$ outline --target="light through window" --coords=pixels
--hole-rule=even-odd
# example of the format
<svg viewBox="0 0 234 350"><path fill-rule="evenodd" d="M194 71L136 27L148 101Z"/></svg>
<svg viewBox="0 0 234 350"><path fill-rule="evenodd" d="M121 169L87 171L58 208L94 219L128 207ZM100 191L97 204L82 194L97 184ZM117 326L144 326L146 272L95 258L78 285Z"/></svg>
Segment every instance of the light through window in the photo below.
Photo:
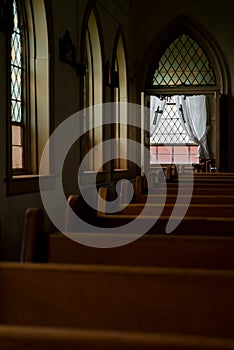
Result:
<svg viewBox="0 0 234 350"><path fill-rule="evenodd" d="M24 137L23 118L24 96L23 88L24 76L23 48L24 37L21 28L19 12L16 1L14 0L13 3L13 32L11 38L11 110L12 152L12 166L13 170L20 169L24 169Z"/></svg>
<svg viewBox="0 0 234 350"><path fill-rule="evenodd" d="M152 133L150 140L150 164L172 164L177 163L186 164L196 163L197 161L196 155L198 146L190 139L187 133L183 127L179 116L178 109L175 102L173 101L173 97L167 97L166 100L167 101L164 106L163 111L158 109L154 113L150 118L154 118L152 124L157 123L154 133ZM157 114L161 113L160 118ZM159 121L155 119L159 117Z"/></svg>
<svg viewBox="0 0 234 350"><path fill-rule="evenodd" d="M202 89L216 86L216 78L212 64L203 48L189 35L185 33L181 33L177 38L171 42L161 56L152 75L150 84L156 95L160 95L155 110L151 111L150 124L150 140L151 164L160 163L195 163L199 162L199 158L209 158L209 151L206 139L206 135L209 129L207 122L206 96L201 94ZM199 88L199 96L195 95L191 96L191 88ZM167 88L169 92L167 95Z"/></svg>

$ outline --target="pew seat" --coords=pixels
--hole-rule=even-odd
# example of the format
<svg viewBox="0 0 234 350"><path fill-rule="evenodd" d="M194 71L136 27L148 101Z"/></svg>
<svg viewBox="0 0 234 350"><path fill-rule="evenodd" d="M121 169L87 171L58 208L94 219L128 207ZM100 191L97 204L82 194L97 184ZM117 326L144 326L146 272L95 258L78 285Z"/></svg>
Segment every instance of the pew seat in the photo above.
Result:
<svg viewBox="0 0 234 350"><path fill-rule="evenodd" d="M52 327L18 326L0 325L0 346L1 350L74 350L131 350L183 350L234 350L234 340L215 337L206 337L196 336L163 334L157 333L114 331L100 330L78 329L68 329Z"/></svg>

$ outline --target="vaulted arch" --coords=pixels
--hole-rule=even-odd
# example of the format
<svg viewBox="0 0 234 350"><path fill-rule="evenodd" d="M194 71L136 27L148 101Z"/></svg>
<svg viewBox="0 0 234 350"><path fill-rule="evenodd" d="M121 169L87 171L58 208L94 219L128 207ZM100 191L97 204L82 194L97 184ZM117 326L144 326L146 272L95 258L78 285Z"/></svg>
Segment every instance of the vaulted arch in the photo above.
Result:
<svg viewBox="0 0 234 350"><path fill-rule="evenodd" d="M226 65L224 59L220 50L214 39L212 37L201 25L185 16L180 16L163 29L156 35L147 49L141 62L139 70L142 74L138 74L137 87L140 91L150 88L151 84L152 75L155 70L156 65L159 61L163 54L170 44L183 34L185 34L192 38L206 53L213 67L216 78L216 86L220 93L227 94L229 90L230 83L228 79L228 74Z"/></svg>
<svg viewBox="0 0 234 350"><path fill-rule="evenodd" d="M51 35L47 20L50 10L50 2L41 0L33 2L29 0L14 0L8 3L12 6L13 18L13 30L11 35L7 36L10 55L10 64L6 66L10 68L8 84L10 93L10 99L8 102L8 133L7 148L8 152L7 163L8 194L21 193L33 191L38 191L38 180L36 176L39 172L39 164L44 147L50 134L52 108L52 104L50 100L51 94L51 82L52 66L50 57L52 56L53 52L49 36ZM30 190L24 188L30 179L32 185ZM48 160L48 167L44 169L45 173L49 173L49 158ZM17 180L20 179L21 183Z"/></svg>

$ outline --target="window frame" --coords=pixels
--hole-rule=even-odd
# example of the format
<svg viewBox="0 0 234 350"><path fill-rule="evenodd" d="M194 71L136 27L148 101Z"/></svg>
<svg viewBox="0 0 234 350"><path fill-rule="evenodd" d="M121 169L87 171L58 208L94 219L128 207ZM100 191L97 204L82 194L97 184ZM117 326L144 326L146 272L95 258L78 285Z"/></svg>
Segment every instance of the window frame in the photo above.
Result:
<svg viewBox="0 0 234 350"><path fill-rule="evenodd" d="M188 153L188 160L191 158L190 151L190 146L199 148L197 144L193 142L189 142L189 138L188 135L185 135L187 139L187 141L183 142L177 142L179 143L173 142L150 142L150 151L151 153L152 148L156 147L156 157L162 156L165 154L161 153L159 156L158 151L158 147L159 148L164 146L168 148L168 149L171 148L172 152L168 154L168 158L170 154L171 161L165 162L151 162L151 158L150 161L150 166L153 166L159 164L176 164L179 162L175 162L174 157L175 159L174 148L175 147L187 147ZM176 107L176 102L166 102L167 105L175 105ZM183 162L180 164L188 164L197 163L195 162L191 162L189 160L187 163ZM183 127L180 122L179 122L182 128L184 128ZM164 118L169 120L169 115L168 118ZM169 96L165 96L166 99ZM183 134L186 134L185 130Z"/></svg>
<svg viewBox="0 0 234 350"><path fill-rule="evenodd" d="M21 89L22 89L21 93L22 99L21 98L22 107L21 111L22 115L22 120L19 122L10 120L10 141L13 149L13 145L12 138L13 140L12 127L14 125L20 126L23 134L23 142L22 147L23 151L22 168L13 168L12 160L13 158L13 151L11 148L11 172L12 176L23 175L29 175L31 172L31 158L30 135L30 100L29 83L30 79L29 72L30 70L28 58L29 56L29 46L28 29L26 11L24 2L18 0L14 0L16 4L17 8L17 13L18 21L22 23L19 25L20 33L23 38L22 48L21 59L23 63L22 70L23 80L22 78ZM10 102L12 107L12 92ZM10 86L12 83L12 78L10 78ZM10 62L10 71L12 66ZM11 32L11 40L13 34Z"/></svg>
<svg viewBox="0 0 234 350"><path fill-rule="evenodd" d="M154 56L154 60L159 61L168 47L181 35L184 33L191 37L202 49L205 53L210 63L211 61L213 65L213 69L215 76L215 80L216 84L208 85L184 85L184 84L176 86L159 86L151 84L152 79L154 76L156 70L155 67L155 61L151 64L151 68L148 72L147 81L147 87L144 91L144 95L147 96L154 95L158 96L160 95L164 96L181 95L204 95L208 96L213 95L214 97L216 109L215 113L216 117L215 121L216 125L215 131L216 142L215 140L216 148L216 155L215 153L216 163L219 167L219 135L220 113L219 108L220 86L220 80L219 69L217 69L217 60L214 60L203 40L199 40L200 35L194 35L192 30L188 27L185 29L183 25L179 30L175 30L173 34L168 36L163 44L157 52L156 56ZM150 147L150 143L146 147Z"/></svg>
<svg viewBox="0 0 234 350"><path fill-rule="evenodd" d="M126 45L125 38L122 27L119 27L115 39L112 60L112 64L111 79L113 80L112 85L112 101L118 103L120 102L127 103L129 94L128 77L127 45ZM117 138L129 139L128 115L128 111L126 109L120 113L120 109L118 105L115 110L115 121L112 127L111 133L112 135L112 139L116 139L116 146L117 150L115 154L117 156L121 154L120 143ZM123 177L125 178L129 171L128 152L128 147L126 141L126 149L124 149L124 155L126 159L117 158L112 161L112 179L118 179ZM127 124L121 126L121 116Z"/></svg>
<svg viewBox="0 0 234 350"><path fill-rule="evenodd" d="M105 127L102 125L95 129L95 116L93 113L92 108L96 104L102 104L104 100L104 86L103 81L104 61L103 38L99 16L95 5L88 6L83 22L81 40L81 62L86 66L86 74L83 79L81 85L81 106L83 107L84 111L82 126L84 133L80 140L80 159L83 160L85 156L95 145L104 141L105 137ZM105 165L103 165L102 169L96 169L95 164L95 155L93 155L91 161L90 158L80 182L84 184L89 184L91 178L91 182L94 173L97 174L97 183L103 183L106 179L106 173L107 173ZM86 123L85 119L89 110L92 114L90 117L92 120L94 128L87 132ZM87 61L91 58L91 82L87 80L88 70ZM87 57L88 52L86 44L87 36L88 36L91 53L92 58ZM86 140L91 134L92 140L87 144L92 146L92 148L88 149L85 144ZM94 40L95 36L98 40ZM97 47L97 42L99 43L98 48ZM100 155L102 158L103 154Z"/></svg>
<svg viewBox="0 0 234 350"><path fill-rule="evenodd" d="M51 84L53 73L53 55L54 49L52 43L51 33L52 23L48 26L47 17L51 18L51 6L49 1L40 0L36 2L29 0L16 0L23 6L26 43L25 47L27 68L25 85L26 101L25 106L27 113L23 116L24 128L25 165L23 169L12 170L12 147L11 118L7 117L6 162L6 175L5 179L7 196L31 193L39 191L39 162L45 145L52 129L54 120L53 111L53 84ZM10 96L7 100L6 111L7 115L11 117L11 36L12 30L6 31L6 61L7 73L6 78L7 96ZM48 166L40 176L50 176L53 171L48 158ZM37 16L33 15L37 12Z"/></svg>

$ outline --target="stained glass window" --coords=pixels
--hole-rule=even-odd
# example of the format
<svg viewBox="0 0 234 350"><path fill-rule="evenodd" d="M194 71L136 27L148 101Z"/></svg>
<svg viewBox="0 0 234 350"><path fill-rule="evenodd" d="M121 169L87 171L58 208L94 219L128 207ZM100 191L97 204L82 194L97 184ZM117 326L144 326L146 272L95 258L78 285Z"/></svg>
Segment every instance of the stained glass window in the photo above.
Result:
<svg viewBox="0 0 234 350"><path fill-rule="evenodd" d="M154 73L152 81L153 86L171 87L186 86L206 86L215 85L216 81L214 71L210 61L203 49L200 47L196 41L186 34L182 34L172 42L162 55L159 61L158 66Z"/></svg>
<svg viewBox="0 0 234 350"><path fill-rule="evenodd" d="M23 32L21 28L19 12L16 1L13 0L13 30L11 38L11 111L12 133L12 169L23 169L23 157L24 159L23 150L23 113L24 99L23 86L24 76L23 53L23 40L24 42Z"/></svg>
<svg viewBox="0 0 234 350"><path fill-rule="evenodd" d="M21 122L22 120L23 92L22 89L23 78L23 74L22 49L22 45L23 39L22 32L20 29L18 11L16 1L13 1L13 12L14 18L13 25L14 23L13 31L11 39L11 106L12 110L11 113L11 117L12 121L17 122Z"/></svg>

